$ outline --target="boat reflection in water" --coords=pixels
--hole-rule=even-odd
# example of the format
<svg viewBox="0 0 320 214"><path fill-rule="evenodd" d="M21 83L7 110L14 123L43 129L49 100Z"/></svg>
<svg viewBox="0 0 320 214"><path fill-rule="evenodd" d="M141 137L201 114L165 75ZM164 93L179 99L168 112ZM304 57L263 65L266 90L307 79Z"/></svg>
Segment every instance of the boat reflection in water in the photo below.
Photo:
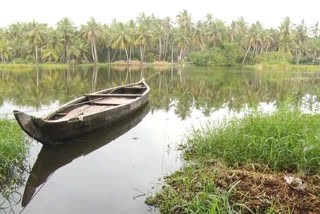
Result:
<svg viewBox="0 0 320 214"><path fill-rule="evenodd" d="M36 194L36 189L46 182L49 177L58 169L64 166L81 156L84 156L102 147L125 133L137 125L146 115L150 110L149 102L137 111L129 116L125 119L109 127L102 128L90 133L64 143L64 144L53 147L47 146L43 146L33 167L28 179L24 192L22 202L22 207L26 207Z"/></svg>

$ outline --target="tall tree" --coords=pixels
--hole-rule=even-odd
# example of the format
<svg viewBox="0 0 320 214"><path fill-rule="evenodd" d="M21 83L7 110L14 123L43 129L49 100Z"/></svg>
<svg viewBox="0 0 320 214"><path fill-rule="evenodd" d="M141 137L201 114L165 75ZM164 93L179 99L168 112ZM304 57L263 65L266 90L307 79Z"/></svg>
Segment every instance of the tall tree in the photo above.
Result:
<svg viewBox="0 0 320 214"><path fill-rule="evenodd" d="M281 22L280 27L280 38L281 48L286 52L290 52L291 48L292 36L292 26L291 21L289 17L287 17Z"/></svg>
<svg viewBox="0 0 320 214"><path fill-rule="evenodd" d="M30 24L30 28L29 31L27 35L27 39L29 44L34 47L35 55L35 60L37 64L38 62L38 49L41 45L46 34L46 29L47 25L45 24L40 24L34 21Z"/></svg>
<svg viewBox="0 0 320 214"><path fill-rule="evenodd" d="M129 45L132 41L128 33L128 29L126 25L120 22L114 25L112 29L113 30L112 35L112 48L118 48L121 50L125 50L127 61L129 61L128 49Z"/></svg>
<svg viewBox="0 0 320 214"><path fill-rule="evenodd" d="M81 28L81 33L90 43L91 47L91 51L93 62L98 63L97 46L98 39L101 33L101 25L95 21L95 20L92 16L89 21L88 20L87 25L82 25Z"/></svg>
<svg viewBox="0 0 320 214"><path fill-rule="evenodd" d="M70 49L72 39L74 38L76 30L76 28L73 23L69 18L65 17L57 23L57 30L61 32L64 40L64 59L66 63L69 61L69 55L68 53Z"/></svg>
<svg viewBox="0 0 320 214"><path fill-rule="evenodd" d="M7 59L8 61L11 56L12 54L12 49L8 44L8 42L4 40L0 40L0 57L2 62L6 62Z"/></svg>

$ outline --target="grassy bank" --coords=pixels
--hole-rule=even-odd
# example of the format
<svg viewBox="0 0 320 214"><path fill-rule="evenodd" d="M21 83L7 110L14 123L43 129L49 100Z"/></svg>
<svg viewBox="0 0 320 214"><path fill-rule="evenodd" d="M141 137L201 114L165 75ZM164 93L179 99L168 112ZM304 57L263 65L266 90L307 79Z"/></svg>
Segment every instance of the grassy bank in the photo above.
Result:
<svg viewBox="0 0 320 214"><path fill-rule="evenodd" d="M250 113L241 119L234 119L230 121L224 121L217 127L208 126L200 130L195 130L191 135L184 151L184 156L189 162L185 169L166 178L166 183L162 190L153 197L148 198L147 203L159 207L162 213L302 213L320 213L320 145L319 141L320 115L306 115L297 110L284 107L270 116L259 112ZM293 178L294 182L286 181Z"/></svg>
<svg viewBox="0 0 320 214"><path fill-rule="evenodd" d="M30 71L34 70L34 69L37 65L35 64L0 64L0 70L17 71ZM57 69L61 69L68 68L71 66L68 64L38 64L39 67L41 68L50 69L54 68Z"/></svg>
<svg viewBox="0 0 320 214"><path fill-rule="evenodd" d="M28 148L25 142L23 134L20 128L16 122L11 120L4 119L0 119L0 194L5 197L8 197L10 193L14 191L18 187L22 185L24 181L24 175L27 168L26 158L28 154Z"/></svg>
<svg viewBox="0 0 320 214"><path fill-rule="evenodd" d="M261 70L282 71L320 71L320 65L295 65L284 62L282 63L274 63L276 64L263 63L252 65L243 65L244 68L254 69L256 70L263 71Z"/></svg>

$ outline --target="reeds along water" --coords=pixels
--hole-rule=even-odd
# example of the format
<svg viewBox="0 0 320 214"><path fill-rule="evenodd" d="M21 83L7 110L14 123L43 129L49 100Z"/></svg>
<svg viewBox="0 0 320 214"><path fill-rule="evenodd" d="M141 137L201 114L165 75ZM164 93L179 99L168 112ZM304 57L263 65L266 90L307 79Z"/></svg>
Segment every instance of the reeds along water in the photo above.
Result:
<svg viewBox="0 0 320 214"><path fill-rule="evenodd" d="M23 134L18 125L15 121L7 119L0 118L0 210L2 209L11 210L12 206L13 206L20 202L21 199L20 190L25 183L27 174L29 167L27 160L29 148Z"/></svg>

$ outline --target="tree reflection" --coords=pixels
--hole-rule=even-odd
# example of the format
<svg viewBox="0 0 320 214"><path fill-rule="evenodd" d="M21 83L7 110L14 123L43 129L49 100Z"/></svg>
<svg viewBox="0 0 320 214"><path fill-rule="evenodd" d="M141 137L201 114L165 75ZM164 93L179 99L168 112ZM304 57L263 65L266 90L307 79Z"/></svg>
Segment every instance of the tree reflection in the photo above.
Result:
<svg viewBox="0 0 320 214"><path fill-rule="evenodd" d="M251 106L264 102L273 102L277 105L284 100L291 96L296 103L301 103L303 97L307 94L313 95L317 97L320 95L320 90L317 86L319 83L319 74L315 73L281 72L270 72L240 71L232 68L226 69L216 69L184 67L142 67L114 66L74 66L69 69L39 69L38 72L10 72L0 71L0 106L5 102L11 102L15 105L20 106L31 106L36 109L40 109L45 105L49 105L54 102L64 103L74 98L93 91L138 81L144 77L152 89L150 97L151 107L151 112L160 109L168 111L172 108L177 115L182 119L188 118L194 109L199 110L206 116L223 107L226 107L234 111L241 111L246 105Z"/></svg>

